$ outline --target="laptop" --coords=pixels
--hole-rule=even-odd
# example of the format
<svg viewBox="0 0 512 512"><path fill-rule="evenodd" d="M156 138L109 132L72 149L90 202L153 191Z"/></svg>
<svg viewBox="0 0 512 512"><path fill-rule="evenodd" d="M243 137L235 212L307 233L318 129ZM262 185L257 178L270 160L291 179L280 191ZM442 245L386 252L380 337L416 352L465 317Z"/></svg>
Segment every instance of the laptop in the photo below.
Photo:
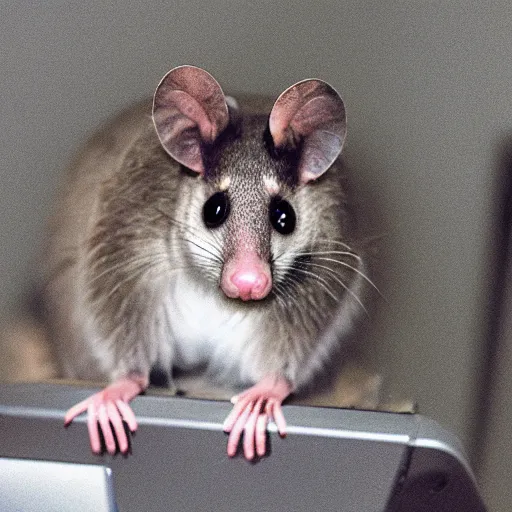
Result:
<svg viewBox="0 0 512 512"><path fill-rule="evenodd" d="M0 507L3 512L24 511L121 511L192 511L261 512L265 511L408 512L485 512L472 470L457 439L433 421L419 414L382 412L295 405L283 406L289 432L285 439L280 438L273 424L269 425L270 454L253 464L240 456L231 459L226 455L226 437L221 426L232 405L228 402L146 394L131 402L140 427L132 439L131 455L93 455L89 449L85 414L80 416L66 429L63 425L64 414L69 407L91 395L97 389L53 383L0 384Z"/></svg>

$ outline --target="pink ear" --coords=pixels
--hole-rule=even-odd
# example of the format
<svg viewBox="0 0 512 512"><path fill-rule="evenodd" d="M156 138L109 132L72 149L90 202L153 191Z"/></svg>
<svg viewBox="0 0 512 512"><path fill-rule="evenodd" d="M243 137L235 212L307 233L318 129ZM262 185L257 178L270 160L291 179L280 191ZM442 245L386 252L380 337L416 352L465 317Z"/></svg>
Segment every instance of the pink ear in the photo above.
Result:
<svg viewBox="0 0 512 512"><path fill-rule="evenodd" d="M193 66L180 66L169 71L161 81L156 90L153 102L153 120L158 136L163 147L173 158L187 167L199 173L204 173L204 166L201 153L201 142L212 143L227 125L229 121L228 109L223 91L217 81L208 72Z"/></svg>
<svg viewBox="0 0 512 512"><path fill-rule="evenodd" d="M346 115L343 101L336 91L329 85L321 80L309 79L295 84L282 93L276 101L270 114L269 127L272 138L276 147L295 147L302 141L302 151L299 166L300 181L304 183L316 179L328 169L341 152L346 134Z"/></svg>

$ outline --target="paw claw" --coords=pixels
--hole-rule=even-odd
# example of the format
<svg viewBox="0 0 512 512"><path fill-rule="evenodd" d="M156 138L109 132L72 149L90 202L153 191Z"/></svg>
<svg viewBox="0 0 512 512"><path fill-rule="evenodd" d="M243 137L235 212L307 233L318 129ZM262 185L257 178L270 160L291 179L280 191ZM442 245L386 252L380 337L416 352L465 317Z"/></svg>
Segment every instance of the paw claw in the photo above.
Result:
<svg viewBox="0 0 512 512"><path fill-rule="evenodd" d="M87 411L87 425L91 449L96 454L102 454L102 444L106 452L113 455L118 451L124 454L128 453L130 449L130 443L128 431L133 433L137 428L137 423L132 410L127 403L142 391L141 383L134 376L134 379L128 378L117 381L103 390L95 394L71 408L67 412L64 419L64 425L68 426L74 418L83 412ZM126 422L127 430L124 422Z"/></svg>
<svg viewBox="0 0 512 512"><path fill-rule="evenodd" d="M267 427L269 419L273 419L277 427L278 432L281 437L286 437L286 422L282 411L281 404L291 391L291 385L282 377L269 376L254 386L230 399L234 406L224 423L223 428L229 435L227 446L228 456L233 457L236 453L243 433L243 451L245 458L249 461L254 460L255 456L262 457L267 453Z"/></svg>

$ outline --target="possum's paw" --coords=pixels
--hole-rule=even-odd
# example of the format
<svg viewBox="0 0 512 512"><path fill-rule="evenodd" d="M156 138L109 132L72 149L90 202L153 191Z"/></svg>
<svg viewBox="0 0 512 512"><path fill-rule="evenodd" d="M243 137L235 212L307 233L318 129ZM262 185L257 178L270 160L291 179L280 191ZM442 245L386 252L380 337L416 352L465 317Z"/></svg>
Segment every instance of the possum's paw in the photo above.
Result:
<svg viewBox="0 0 512 512"><path fill-rule="evenodd" d="M101 454L103 441L107 452L113 456L118 450L123 454L127 454L130 448L129 435L124 426L125 422L131 434L137 430L137 422L134 414L128 403L147 387L147 381L135 375L117 380L112 384L71 408L66 413L64 421L65 426L69 425L75 417L86 411L88 415L87 423L90 443L93 453Z"/></svg>
<svg viewBox="0 0 512 512"><path fill-rule="evenodd" d="M231 399L235 406L224 422L223 429L229 434L227 446L227 452L230 457L235 456L243 432L243 452L246 460L253 460L256 455L262 458L267 452L266 433L269 419L273 419L281 437L286 437L286 423L282 409L282 402L288 397L292 390L290 383L284 377L271 375L265 378L252 387Z"/></svg>

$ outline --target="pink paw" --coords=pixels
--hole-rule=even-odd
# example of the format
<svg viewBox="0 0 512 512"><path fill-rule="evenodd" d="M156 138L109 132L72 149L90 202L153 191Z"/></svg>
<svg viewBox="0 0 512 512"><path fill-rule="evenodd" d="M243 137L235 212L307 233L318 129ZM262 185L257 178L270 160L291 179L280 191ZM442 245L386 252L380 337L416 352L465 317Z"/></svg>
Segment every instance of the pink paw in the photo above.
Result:
<svg viewBox="0 0 512 512"><path fill-rule="evenodd" d="M230 457L235 456L242 433L244 434L243 443L243 450L246 460L253 460L256 455L262 458L266 453L266 432L269 419L273 419L276 424L280 437L286 437L286 422L281 408L282 403L292 390L290 383L285 378L278 376L268 376L252 387L240 394L232 398L233 409L224 422L223 428L229 435L227 447L227 452Z"/></svg>
<svg viewBox="0 0 512 512"><path fill-rule="evenodd" d="M100 454L102 450L101 436L104 440L106 451L113 456L119 447L120 453L127 454L129 449L129 439L123 423L125 421L130 432L136 432L137 424L134 413L128 403L147 387L146 380L136 375L118 380L104 389L69 409L65 416L64 422L65 426L69 425L75 417L87 410L88 416L87 423L91 448L93 453Z"/></svg>

